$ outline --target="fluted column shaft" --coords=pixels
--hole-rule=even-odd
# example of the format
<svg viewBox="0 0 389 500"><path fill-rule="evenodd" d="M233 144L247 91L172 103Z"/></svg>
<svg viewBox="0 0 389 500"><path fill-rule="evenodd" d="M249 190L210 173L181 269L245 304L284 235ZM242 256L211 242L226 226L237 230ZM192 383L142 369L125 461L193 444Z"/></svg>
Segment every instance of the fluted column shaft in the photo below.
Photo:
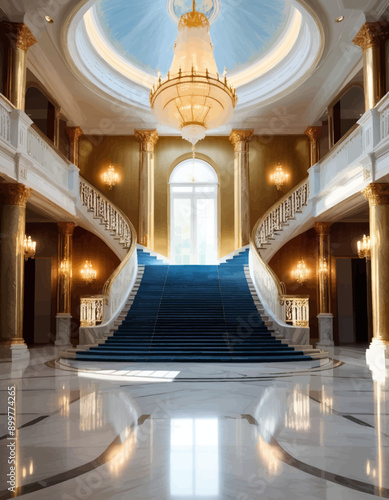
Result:
<svg viewBox="0 0 389 500"><path fill-rule="evenodd" d="M370 224L371 260L372 302L373 318L373 342L389 345L389 183L371 183L363 192L364 196L369 200Z"/></svg>
<svg viewBox="0 0 389 500"><path fill-rule="evenodd" d="M319 290L318 291L319 304L318 310L319 340L318 347L330 346L334 346L333 335L333 316L330 310L331 297L330 292L331 263L330 248L330 229L331 223L321 222L315 223L315 229L318 236L318 250L317 269Z"/></svg>
<svg viewBox="0 0 389 500"><path fill-rule="evenodd" d="M2 22L2 28L8 42L8 63L7 86L7 97L15 107L24 111L25 107L26 79L27 63L27 52L28 48L35 44L36 40L27 26L21 23Z"/></svg>
<svg viewBox="0 0 389 500"><path fill-rule="evenodd" d="M79 139L83 134L83 130L79 127L66 127L66 131L69 138L69 159L71 163L78 167L79 161Z"/></svg>
<svg viewBox="0 0 389 500"><path fill-rule="evenodd" d="M55 344L61 346L67 346L71 344L71 297L72 275L72 238L75 226L74 222L58 222L58 268L57 291L57 304L56 327L56 339Z"/></svg>
<svg viewBox="0 0 389 500"><path fill-rule="evenodd" d="M306 129L307 130L303 133L308 136L309 140L310 148L310 166L312 166L319 162L320 158L320 140L322 132L322 126L313 127L311 126Z"/></svg>
<svg viewBox="0 0 389 500"><path fill-rule="evenodd" d="M386 92L386 67L385 44L389 37L389 24L386 20L381 22L367 22L363 25L353 41L354 44L361 47L363 52L364 68L364 79L365 107L366 111L375 107L378 102L383 98Z"/></svg>
<svg viewBox="0 0 389 500"><path fill-rule="evenodd" d="M158 134L156 130L135 130L135 136L139 143L139 218L138 239L139 243L151 249L154 249L154 149L158 139Z"/></svg>
<svg viewBox="0 0 389 500"><path fill-rule="evenodd" d="M253 136L253 130L232 130L230 136L230 140L234 148L234 219L235 249L236 249L248 244L250 239L250 209L249 186L249 143Z"/></svg>
<svg viewBox="0 0 389 500"><path fill-rule="evenodd" d="M5 183L0 185L0 311L0 335L2 344L24 344L23 333L24 270L24 245L26 204L31 191L22 184L11 184Z"/></svg>

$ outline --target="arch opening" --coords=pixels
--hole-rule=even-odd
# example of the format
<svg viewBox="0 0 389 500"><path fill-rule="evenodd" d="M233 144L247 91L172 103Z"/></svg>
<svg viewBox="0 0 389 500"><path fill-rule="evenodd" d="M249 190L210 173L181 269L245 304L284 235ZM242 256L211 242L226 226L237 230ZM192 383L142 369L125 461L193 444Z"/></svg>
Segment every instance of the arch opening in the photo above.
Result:
<svg viewBox="0 0 389 500"><path fill-rule="evenodd" d="M217 224L218 216L217 212L218 182L217 174L210 164L202 160L196 159L189 159L182 162L175 167L171 174L169 182L170 186L170 233L171 263L177 265L213 265L217 263Z"/></svg>

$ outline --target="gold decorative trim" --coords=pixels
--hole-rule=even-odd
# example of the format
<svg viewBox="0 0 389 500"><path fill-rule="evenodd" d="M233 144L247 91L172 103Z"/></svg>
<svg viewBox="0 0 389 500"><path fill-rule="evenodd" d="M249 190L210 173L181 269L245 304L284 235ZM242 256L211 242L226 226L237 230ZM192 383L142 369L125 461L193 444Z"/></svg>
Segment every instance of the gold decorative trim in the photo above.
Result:
<svg viewBox="0 0 389 500"><path fill-rule="evenodd" d="M11 44L17 48L22 50L26 52L28 48L38 42L27 26L23 23L15 23L4 21L2 24L6 31L7 31L6 35Z"/></svg>
<svg viewBox="0 0 389 500"><path fill-rule="evenodd" d="M253 137L254 131L253 129L249 130L241 130L233 129L230 134L229 139L233 146L235 151L239 151L239 147L240 148L242 143L244 144L248 144L251 140Z"/></svg>
<svg viewBox="0 0 389 500"><path fill-rule="evenodd" d="M78 127L66 127L66 132L68 136L70 141L77 143L79 142L79 138L84 134L81 128L81 127L76 126Z"/></svg>
<svg viewBox="0 0 389 500"><path fill-rule="evenodd" d="M1 183L0 186L1 200L3 205L13 205L17 206L26 207L27 200L31 197L31 189L26 187L22 184L13 183Z"/></svg>
<svg viewBox="0 0 389 500"><path fill-rule="evenodd" d="M389 23L386 21L380 21L378 22L366 22L361 28L353 40L354 44L361 47L364 52L371 48L376 47L387 40L389 37Z"/></svg>
<svg viewBox="0 0 389 500"><path fill-rule="evenodd" d="M372 206L389 205L389 183L371 183L361 192L368 201L369 201L369 205Z"/></svg>
<svg viewBox="0 0 389 500"><path fill-rule="evenodd" d="M209 31L210 25L208 19L204 14L195 11L191 11L181 16L178 27L178 30L183 30L186 28L207 28Z"/></svg>
<svg viewBox="0 0 389 500"><path fill-rule="evenodd" d="M74 222L57 222L57 225L60 233L66 235L72 235L76 226Z"/></svg>
<svg viewBox="0 0 389 500"><path fill-rule="evenodd" d="M157 130L135 130L134 134L140 145L141 151L146 152L154 152L154 148L159 138Z"/></svg>
<svg viewBox="0 0 389 500"><path fill-rule="evenodd" d="M315 225L315 230L317 234L322 235L326 235L330 234L330 228L332 225L332 223L322 222L316 222Z"/></svg>
<svg viewBox="0 0 389 500"><path fill-rule="evenodd" d="M310 126L305 130L304 134L307 135L311 143L315 143L316 144L321 137L322 133L322 128L323 127L319 126L314 127Z"/></svg>

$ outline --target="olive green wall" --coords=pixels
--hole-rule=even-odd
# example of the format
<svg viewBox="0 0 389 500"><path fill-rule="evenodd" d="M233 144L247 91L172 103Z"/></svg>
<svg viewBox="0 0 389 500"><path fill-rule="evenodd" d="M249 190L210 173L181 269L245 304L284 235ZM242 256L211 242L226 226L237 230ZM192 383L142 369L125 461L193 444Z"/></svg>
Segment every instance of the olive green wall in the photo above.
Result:
<svg viewBox="0 0 389 500"><path fill-rule="evenodd" d="M139 170L139 145L134 136L83 136L80 140L79 161L80 173L90 182L105 193L107 197L127 214L136 229L138 228ZM262 214L292 187L306 177L309 164L309 147L307 137L303 135L295 136L255 136L250 144L250 206L251 228ZM206 137L195 148L197 157L207 161L216 169L219 181L219 258L235 250L234 245L234 150L227 136ZM169 178L172 170L181 161L191 157L191 145L179 137L160 137L155 147L155 251L169 256ZM290 181L283 191L278 191L269 181L270 173L280 160L290 174ZM116 165L121 177L121 182L110 191L105 187L100 175L110 161Z"/></svg>

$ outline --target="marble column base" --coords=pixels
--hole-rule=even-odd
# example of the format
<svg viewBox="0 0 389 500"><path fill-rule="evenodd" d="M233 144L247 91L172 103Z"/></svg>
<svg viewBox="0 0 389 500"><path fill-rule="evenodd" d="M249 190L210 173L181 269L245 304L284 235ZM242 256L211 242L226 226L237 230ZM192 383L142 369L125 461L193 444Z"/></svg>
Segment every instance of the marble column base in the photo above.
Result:
<svg viewBox="0 0 389 500"><path fill-rule="evenodd" d="M68 313L62 313L56 315L56 335L55 346L71 346L71 322L72 316Z"/></svg>
<svg viewBox="0 0 389 500"><path fill-rule="evenodd" d="M15 344L5 343L0 345L0 359L13 362L14 363L28 366L30 357L30 353L26 344Z"/></svg>
<svg viewBox="0 0 389 500"><path fill-rule="evenodd" d="M320 348L330 347L334 346L333 333L333 314L329 313L322 313L317 316L318 322L319 337L319 341L316 346Z"/></svg>
<svg viewBox="0 0 389 500"><path fill-rule="evenodd" d="M374 339L373 340L369 347L366 351L366 360L370 370L372 371L373 379L378 382L385 382L385 380L389 375L389 345L385 344L378 340Z"/></svg>

